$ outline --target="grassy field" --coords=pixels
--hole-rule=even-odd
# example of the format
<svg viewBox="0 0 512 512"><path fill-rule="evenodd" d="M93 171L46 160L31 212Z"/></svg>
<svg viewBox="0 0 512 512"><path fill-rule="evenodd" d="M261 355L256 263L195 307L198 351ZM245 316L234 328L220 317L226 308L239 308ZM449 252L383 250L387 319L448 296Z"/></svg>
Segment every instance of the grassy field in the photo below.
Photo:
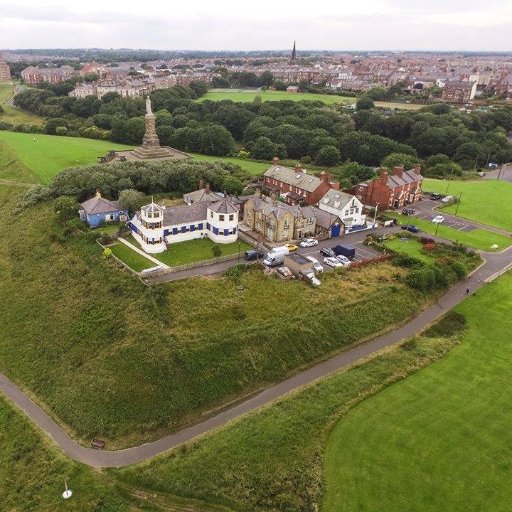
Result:
<svg viewBox="0 0 512 512"><path fill-rule="evenodd" d="M265 91L261 92L253 90L229 90L223 89L217 90L213 89L209 91L197 101L203 101L208 100L215 101L230 100L236 102L251 102L257 97L261 97L262 101L278 101L282 100L301 101L320 101L327 104L337 104L335 103L351 104L356 102L356 98L352 97L346 97L334 95L327 95L311 93L289 93L285 91Z"/></svg>
<svg viewBox="0 0 512 512"><path fill-rule="evenodd" d="M270 167L271 163L262 162L250 160L235 158L237 157L220 157L205 155L191 153L193 160L202 161L221 161L228 162L233 164L238 165L243 169L249 174L255 176L260 176Z"/></svg>
<svg viewBox="0 0 512 512"><path fill-rule="evenodd" d="M512 245L512 239L501 234L481 229L477 229L470 231L461 231L453 228L443 223L438 226L430 221L414 217L406 216L392 212L386 212L388 216L398 219L401 224L413 224L420 228L422 232L434 235L437 229L437 236L448 240L466 245L473 248L491 252L494 251L500 251ZM498 249L490 249L494 245L498 245Z"/></svg>
<svg viewBox="0 0 512 512"><path fill-rule="evenodd" d="M427 253L422 250L422 244L413 238L404 238L403 239L399 238L396 238L392 240L388 240L384 242L384 246L398 253L407 255L418 259L427 263L434 263L435 258L430 254Z"/></svg>
<svg viewBox="0 0 512 512"><path fill-rule="evenodd" d="M291 512L316 512L322 498L324 471L323 453L328 433L337 420L358 403L394 382L443 356L458 341L455 335L451 337L420 337L399 348L392 348L360 365L338 373L207 436L149 462L113 472L116 477L130 484L144 488L149 492L167 492L223 504L237 511L260 511L279 510ZM396 510L388 507L374 510Z"/></svg>
<svg viewBox="0 0 512 512"><path fill-rule="evenodd" d="M2 81L4 82L0 82L0 105L4 110L4 112L0 114L0 121L7 122L13 124L26 124L40 126L43 124L44 120L42 117L34 115L29 112L20 109L6 104L6 103L12 96L14 89L13 85L9 82Z"/></svg>
<svg viewBox="0 0 512 512"><path fill-rule="evenodd" d="M129 149L128 147L106 141L102 141L82 138L62 137L38 134L30 134L0 131L0 143L6 144L16 156L19 161L36 176L40 182L44 184L48 183L53 176L67 167L78 165L95 164L98 156L106 154L109 149L124 150Z"/></svg>
<svg viewBox="0 0 512 512"><path fill-rule="evenodd" d="M5 142L0 139L0 179L11 180L26 183L38 183L39 181L37 174L20 161L16 152Z"/></svg>
<svg viewBox="0 0 512 512"><path fill-rule="evenodd" d="M456 215L475 221L504 229L512 233L512 183L504 181L483 180L481 181L450 181L448 187L448 194L458 196L462 192L462 198ZM447 182L441 180L425 179L423 185L425 191L432 192L445 193ZM456 205L452 205L442 209L448 213L455 215Z"/></svg>
<svg viewBox="0 0 512 512"><path fill-rule="evenodd" d="M204 238L177 243L168 245L168 250L162 253L152 255L157 259L166 264L172 267L196 262L206 260L213 259L212 248L215 244L208 238ZM243 260L243 252L252 247L243 241L227 244L218 244L222 251L222 256L236 254L240 251L241 260ZM128 240L136 246L139 247L138 243L132 235Z"/></svg>
<svg viewBox="0 0 512 512"><path fill-rule="evenodd" d="M510 462L512 455L512 411L509 398L512 392L512 384L509 377L512 347L510 343L512 295L512 277L510 273L468 299L455 309L466 316L469 327L461 345L440 362L389 388L359 405L340 422L329 438L326 460L327 492L323 510L327 512L384 510L449 511L504 511L510 509L512 501L512 466Z"/></svg>
<svg viewBox="0 0 512 512"><path fill-rule="evenodd" d="M403 283L406 271L386 264L337 275L325 276L321 289L313 289L300 282L286 282L262 275L258 268L247 272L238 280L230 278L185 280L149 288L118 268L117 263L101 259L101 249L95 242L96 232L65 238L54 225L51 205L38 205L19 214L13 212L16 199L12 188L0 187L0 212L4 226L0 240L0 314L2 321L0 336L0 370L27 389L79 439L87 443L92 436L106 438L109 448L135 444L177 429L211 410L289 375L298 369L375 333L403 322L416 311L422 298ZM20 224L24 235L19 237Z"/></svg>
<svg viewBox="0 0 512 512"><path fill-rule="evenodd" d="M151 261L143 256L132 250L131 248L120 242L110 246L112 253L127 265L133 270L137 272L156 266L156 264Z"/></svg>

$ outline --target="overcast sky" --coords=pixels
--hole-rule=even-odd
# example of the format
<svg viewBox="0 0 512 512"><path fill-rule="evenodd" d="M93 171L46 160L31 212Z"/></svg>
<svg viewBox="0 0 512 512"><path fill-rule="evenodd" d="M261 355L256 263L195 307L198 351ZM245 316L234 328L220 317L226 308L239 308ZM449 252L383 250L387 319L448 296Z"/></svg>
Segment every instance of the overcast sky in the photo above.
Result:
<svg viewBox="0 0 512 512"><path fill-rule="evenodd" d="M431 50L465 50L512 51L512 0L320 0L316 1L294 0L215 0L148 0L144 1L120 0L0 0L0 48L35 48L78 47L231 50L265 50L290 48L296 39L298 49L360 50L408 49Z"/></svg>

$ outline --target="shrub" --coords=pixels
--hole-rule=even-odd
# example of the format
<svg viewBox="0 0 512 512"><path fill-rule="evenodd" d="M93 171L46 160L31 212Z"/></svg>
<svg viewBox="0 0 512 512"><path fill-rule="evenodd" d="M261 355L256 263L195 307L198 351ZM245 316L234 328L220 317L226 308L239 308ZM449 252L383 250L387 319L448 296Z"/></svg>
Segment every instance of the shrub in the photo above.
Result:
<svg viewBox="0 0 512 512"><path fill-rule="evenodd" d="M423 236L419 238L420 243L424 245L429 244L435 244L435 240L432 238Z"/></svg>
<svg viewBox="0 0 512 512"><path fill-rule="evenodd" d="M427 251L432 251L436 249L436 244L434 243L428 243L423 245L423 249Z"/></svg>
<svg viewBox="0 0 512 512"><path fill-rule="evenodd" d="M22 194L19 198L17 204L17 208L22 209L26 208L47 200L51 198L51 192L49 188L45 186L41 185L35 185Z"/></svg>
<svg viewBox="0 0 512 512"><path fill-rule="evenodd" d="M397 255L393 260L393 265L402 267L407 268L411 268L421 266L419 267L423 266L423 262L419 260L416 258L406 255Z"/></svg>
<svg viewBox="0 0 512 512"><path fill-rule="evenodd" d="M456 311L450 311L439 320L438 322L427 329L424 334L429 337L448 337L452 336L458 332L464 330L466 326L466 319L464 315Z"/></svg>
<svg viewBox="0 0 512 512"><path fill-rule="evenodd" d="M459 261L454 261L449 265L451 269L456 275L458 279L462 279L468 274L468 270L465 264Z"/></svg>
<svg viewBox="0 0 512 512"><path fill-rule="evenodd" d="M55 134L60 136L64 136L67 135L68 131L68 128L64 126L59 126L55 128Z"/></svg>
<svg viewBox="0 0 512 512"><path fill-rule="evenodd" d="M112 255L112 249L108 248L106 248L103 250L102 257L105 259L107 259L111 257Z"/></svg>

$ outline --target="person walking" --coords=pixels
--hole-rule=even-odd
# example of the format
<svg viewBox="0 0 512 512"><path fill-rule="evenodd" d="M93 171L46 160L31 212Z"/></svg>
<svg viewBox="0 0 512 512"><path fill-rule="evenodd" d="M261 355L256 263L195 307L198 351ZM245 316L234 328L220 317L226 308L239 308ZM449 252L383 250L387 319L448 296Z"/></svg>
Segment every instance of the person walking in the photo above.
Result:
<svg viewBox="0 0 512 512"><path fill-rule="evenodd" d="M466 289L466 295L469 295L470 291L470 289L468 286Z"/></svg>

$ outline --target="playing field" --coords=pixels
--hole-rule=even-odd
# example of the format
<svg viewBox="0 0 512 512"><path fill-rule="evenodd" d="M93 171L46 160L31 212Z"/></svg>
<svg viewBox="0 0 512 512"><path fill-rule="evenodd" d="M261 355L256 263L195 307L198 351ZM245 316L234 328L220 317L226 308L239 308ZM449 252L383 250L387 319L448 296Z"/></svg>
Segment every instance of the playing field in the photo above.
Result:
<svg viewBox="0 0 512 512"><path fill-rule="evenodd" d="M310 93L291 93L284 91L270 91L240 90L212 89L199 99L198 101L210 100L215 101L230 100L236 102L251 102L257 97L261 97L262 101L278 101L282 100L301 101L320 101L327 104L334 104L338 103L351 104L356 102L356 98L333 95L329 95Z"/></svg>
<svg viewBox="0 0 512 512"><path fill-rule="evenodd" d="M339 422L329 438L326 459L327 492L323 512L395 510L436 511L509 511L512 503L512 464L512 422L510 366L512 347L510 342L512 297L512 273L478 291L455 309L465 315L469 328L461 344L440 361L364 401Z"/></svg>
<svg viewBox="0 0 512 512"><path fill-rule="evenodd" d="M451 181L447 182L442 180L425 179L423 183L423 190L430 192L435 192L452 195L458 197L462 192L461 201L457 212L458 216L507 230L512 232L512 182L487 180L477 181ZM442 209L448 213L454 215L457 208L455 204Z"/></svg>
<svg viewBox="0 0 512 512"><path fill-rule="evenodd" d="M83 138L65 137L37 134L30 134L4 131L0 131L0 142L6 143L22 164L28 168L41 183L47 184L53 176L64 169L71 166L92 164L96 163L98 157L105 155L110 149L121 150L131 149L129 147L106 141L102 141Z"/></svg>

